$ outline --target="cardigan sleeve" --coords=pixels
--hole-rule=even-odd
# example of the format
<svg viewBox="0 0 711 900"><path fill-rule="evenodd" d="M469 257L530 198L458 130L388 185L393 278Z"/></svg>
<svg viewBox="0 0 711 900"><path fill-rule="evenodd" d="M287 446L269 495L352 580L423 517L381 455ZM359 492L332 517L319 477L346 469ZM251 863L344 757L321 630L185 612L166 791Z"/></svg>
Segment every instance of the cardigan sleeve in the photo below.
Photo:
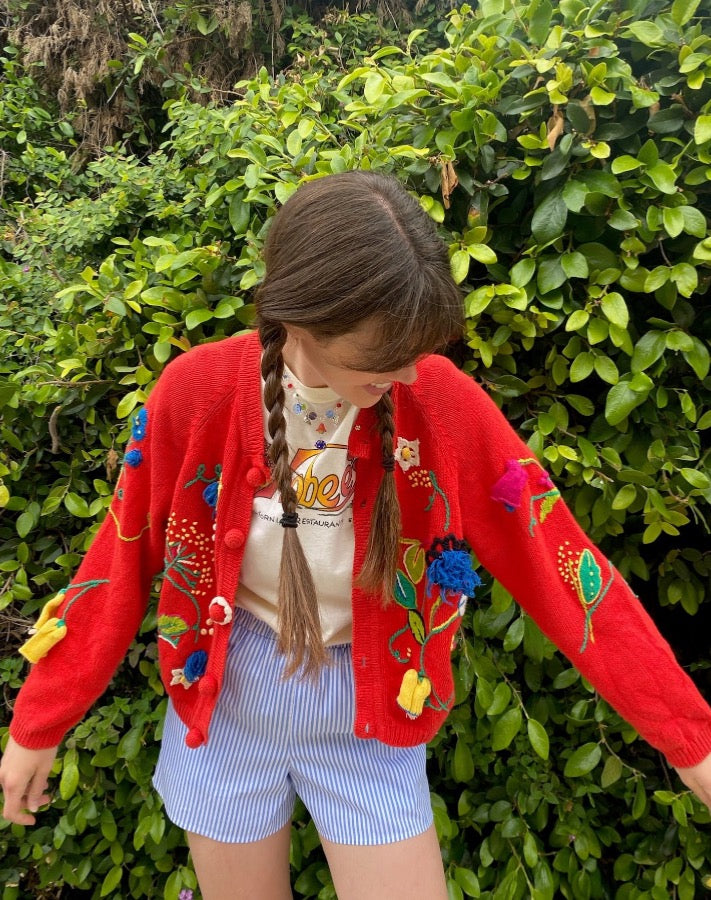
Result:
<svg viewBox="0 0 711 900"><path fill-rule="evenodd" d="M457 371L458 420L466 425L453 430L460 475L459 493L466 536L483 566L505 587L592 685L650 744L661 751L673 766L693 766L711 753L711 711L636 596L618 572L585 535L562 500L556 486L489 397L471 378Z"/></svg>
<svg viewBox="0 0 711 900"><path fill-rule="evenodd" d="M177 398L180 382L176 375L183 365L171 366L161 376L147 403L133 419L131 437L109 511L71 583L46 604L35 627L35 633L19 651L33 664L15 703L10 732L19 745L34 749L56 746L107 687L139 627L146 610L152 579L161 571L166 523L181 454L182 433Z"/></svg>

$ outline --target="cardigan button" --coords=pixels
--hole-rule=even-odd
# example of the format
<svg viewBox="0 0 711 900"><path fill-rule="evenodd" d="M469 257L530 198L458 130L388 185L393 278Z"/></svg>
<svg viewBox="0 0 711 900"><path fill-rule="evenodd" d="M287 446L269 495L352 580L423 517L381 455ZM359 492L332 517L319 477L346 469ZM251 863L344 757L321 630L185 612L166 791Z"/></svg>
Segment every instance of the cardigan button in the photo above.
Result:
<svg viewBox="0 0 711 900"><path fill-rule="evenodd" d="M216 677L210 674L207 674L200 678L197 684L199 694L209 698L214 697L217 693L218 687Z"/></svg>
<svg viewBox="0 0 711 900"><path fill-rule="evenodd" d="M230 550L238 550L244 544L245 538L244 532L239 529L231 529L226 534L224 540L226 547Z"/></svg>
<svg viewBox="0 0 711 900"><path fill-rule="evenodd" d="M258 467L256 466L249 469L246 476L246 480L248 485L253 488L258 488L266 484L270 477L263 467Z"/></svg>
<svg viewBox="0 0 711 900"><path fill-rule="evenodd" d="M205 743L205 738L203 733L200 729L193 727L188 732L185 738L185 743L189 748L194 749Z"/></svg>

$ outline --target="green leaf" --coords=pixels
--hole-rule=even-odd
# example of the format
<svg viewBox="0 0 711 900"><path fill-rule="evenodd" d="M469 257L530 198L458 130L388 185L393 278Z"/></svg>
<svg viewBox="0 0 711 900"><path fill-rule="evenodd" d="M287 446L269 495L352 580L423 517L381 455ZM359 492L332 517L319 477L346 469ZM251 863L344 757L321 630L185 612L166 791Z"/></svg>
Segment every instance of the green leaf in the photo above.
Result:
<svg viewBox="0 0 711 900"><path fill-rule="evenodd" d="M467 251L472 258L486 265L491 265L497 263L497 258L496 254L491 248L484 244L480 243L475 243L467 245Z"/></svg>
<svg viewBox="0 0 711 900"><path fill-rule="evenodd" d="M674 0L672 5L671 16L672 20L679 26L685 26L695 14L701 0Z"/></svg>
<svg viewBox="0 0 711 900"><path fill-rule="evenodd" d="M645 333L640 339L635 346L630 365L632 373L641 372L653 365L662 355L666 348L666 335L662 332L653 330Z"/></svg>
<svg viewBox="0 0 711 900"><path fill-rule="evenodd" d="M565 765L564 772L565 777L573 778L585 775L592 771L598 763L601 757L601 747L596 743L591 742L583 745L576 750L568 759Z"/></svg>
<svg viewBox="0 0 711 900"><path fill-rule="evenodd" d="M554 191L545 197L537 207L532 218L531 227L534 238L538 243L545 244L554 240L562 234L566 223L568 210L560 191Z"/></svg>
<svg viewBox="0 0 711 900"><path fill-rule="evenodd" d="M589 274L589 269L586 257L581 253L574 251L562 255L560 260L562 268L567 278L587 278Z"/></svg>
<svg viewBox="0 0 711 900"><path fill-rule="evenodd" d="M499 751L508 747L518 733L522 723L522 714L520 708L515 707L504 713L497 721L494 726L492 733L492 750Z"/></svg>
<svg viewBox="0 0 711 900"><path fill-rule="evenodd" d="M79 773L77 755L75 750L69 750L66 755L63 762L62 773L59 786L60 795L63 800L68 800L73 796L77 789L79 782Z"/></svg>
<svg viewBox="0 0 711 900"><path fill-rule="evenodd" d="M570 381L576 383L585 380L592 373L594 366L594 357L590 352L585 352L578 355L574 360L570 368Z"/></svg>
<svg viewBox="0 0 711 900"><path fill-rule="evenodd" d="M629 155L622 155L612 160L611 165L611 172L616 175L635 170L641 167L641 164L639 160Z"/></svg>
<svg viewBox="0 0 711 900"><path fill-rule="evenodd" d="M685 222L684 214L681 209L665 207L662 211L662 220L666 231L669 236L673 238L678 236L684 230Z"/></svg>
<svg viewBox="0 0 711 900"><path fill-rule="evenodd" d="M577 331L584 327L588 322L590 318L590 314L585 310L575 310L569 317L566 322L565 329L567 331Z"/></svg>
<svg viewBox="0 0 711 900"><path fill-rule="evenodd" d="M654 47L664 43L664 34L661 28L655 23L651 21L637 21L628 25L625 30L647 47Z"/></svg>
<svg viewBox="0 0 711 900"><path fill-rule="evenodd" d="M623 329L627 327L629 320L629 314L627 306L623 297L618 292L611 292L603 297L601 304L601 308L607 320Z"/></svg>
<svg viewBox="0 0 711 900"><path fill-rule="evenodd" d="M86 500L73 492L68 492L64 499L64 504L68 511L74 516L84 518L90 517L89 507Z"/></svg>
<svg viewBox="0 0 711 900"><path fill-rule="evenodd" d="M697 145L701 145L706 143L711 140L711 115L702 115L697 117L694 126L694 140Z"/></svg>
<svg viewBox="0 0 711 900"><path fill-rule="evenodd" d="M683 468L679 471L686 481L694 487L703 490L707 490L711 485L711 479L704 473L696 469L687 468Z"/></svg>
<svg viewBox="0 0 711 900"><path fill-rule="evenodd" d="M684 231L698 238L705 238L707 233L707 223L705 215L695 207L684 205L677 208L682 212L684 220Z"/></svg>
<svg viewBox="0 0 711 900"><path fill-rule="evenodd" d="M698 287L698 272L691 264L682 262L675 265L671 268L670 278L676 285L680 294L684 297L691 297L696 291Z"/></svg>
<svg viewBox="0 0 711 900"><path fill-rule="evenodd" d="M647 169L645 174L652 180L654 184L662 193L669 194L676 194L676 171L668 164L663 162L659 162Z"/></svg>
<svg viewBox="0 0 711 900"><path fill-rule="evenodd" d="M470 255L466 250L458 249L452 255L450 261L450 267L453 279L458 284L462 283L466 278L468 274L470 262Z"/></svg>
<svg viewBox="0 0 711 900"><path fill-rule="evenodd" d="M612 359L606 356L595 355L594 367L595 371L602 380L612 385L616 384L619 380L619 371L616 365Z"/></svg>
<svg viewBox="0 0 711 900"><path fill-rule="evenodd" d="M639 221L636 216L626 210L618 209L613 212L608 221L609 225L613 228L621 231L632 230L638 227Z"/></svg>
<svg viewBox="0 0 711 900"><path fill-rule="evenodd" d="M455 781L462 783L468 783L473 779L475 768L474 762L470 748L464 737L460 736L457 740L455 747L452 770Z"/></svg>
<svg viewBox="0 0 711 900"><path fill-rule="evenodd" d="M516 287L521 288L525 287L531 280L535 274L536 266L535 260L530 258L526 258L518 261L511 269L509 276L510 283Z"/></svg>
<svg viewBox="0 0 711 900"><path fill-rule="evenodd" d="M620 759L615 756L608 756L603 767L600 781L601 785L605 790L613 784L617 782L622 775L623 769L623 765Z"/></svg>
<svg viewBox="0 0 711 900"><path fill-rule="evenodd" d="M709 373L710 363L709 351L706 345L696 337L692 338L693 344L692 349L683 352L684 358L694 371L698 378L703 381Z"/></svg>
<svg viewBox="0 0 711 900"><path fill-rule="evenodd" d="M612 509L619 510L623 510L628 508L636 498L637 490L633 484L625 484L617 493L612 502Z"/></svg>
<svg viewBox="0 0 711 900"><path fill-rule="evenodd" d="M114 866L108 872L103 881L100 893L100 897L104 897L114 891L121 881L122 877L122 868L119 866Z"/></svg>
<svg viewBox="0 0 711 900"><path fill-rule="evenodd" d="M245 202L240 194L234 194L230 200L228 211L229 222L235 234L242 235L246 232L250 219L250 204Z"/></svg>
<svg viewBox="0 0 711 900"><path fill-rule="evenodd" d="M477 898L481 897L481 891L479 881L475 873L471 870L456 866L454 874L454 879L468 897Z"/></svg>
<svg viewBox="0 0 711 900"><path fill-rule="evenodd" d="M213 317L213 310L202 307L191 311L186 315L185 319L186 329L191 330L197 327L201 324L212 319Z"/></svg>
<svg viewBox="0 0 711 900"><path fill-rule="evenodd" d="M547 294L562 286L566 280L566 274L558 257L541 259L539 262L537 274L537 287L541 294Z"/></svg>
<svg viewBox="0 0 711 900"><path fill-rule="evenodd" d="M527 724L528 737L532 747L538 756L546 761L549 756L549 737L543 725L535 719L529 718Z"/></svg>
<svg viewBox="0 0 711 900"><path fill-rule="evenodd" d="M605 409L605 418L610 425L616 425L620 423L628 416L630 412L644 401L645 397L631 388L628 381L620 381L610 389L607 395Z"/></svg>

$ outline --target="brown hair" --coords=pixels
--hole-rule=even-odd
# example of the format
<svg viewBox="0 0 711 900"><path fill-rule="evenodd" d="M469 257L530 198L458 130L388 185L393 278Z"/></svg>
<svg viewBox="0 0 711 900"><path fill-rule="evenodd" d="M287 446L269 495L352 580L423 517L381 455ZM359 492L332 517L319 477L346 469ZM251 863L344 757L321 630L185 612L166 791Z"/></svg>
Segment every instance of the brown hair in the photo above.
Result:
<svg viewBox="0 0 711 900"><path fill-rule="evenodd" d="M302 327L317 339L338 337L353 331L367 319L374 322L379 344L363 352L357 368L369 372L395 371L412 364L419 357L440 348L461 332L463 316L461 295L451 276L446 249L427 214L396 179L369 171L354 171L323 177L303 184L273 218L265 246L266 276L256 292L256 322L264 351L262 363L269 433L272 439L269 455L284 512L283 525L295 523L297 498L293 488L284 417L283 367L282 350L287 338L286 325ZM287 675L304 665L304 674L316 674L325 659L315 586L295 527L285 527L279 582L279 647L288 656ZM400 533L400 512L393 473L395 424L392 397L386 393L376 407L384 473L373 510L368 546L357 584L389 601L393 594Z"/></svg>

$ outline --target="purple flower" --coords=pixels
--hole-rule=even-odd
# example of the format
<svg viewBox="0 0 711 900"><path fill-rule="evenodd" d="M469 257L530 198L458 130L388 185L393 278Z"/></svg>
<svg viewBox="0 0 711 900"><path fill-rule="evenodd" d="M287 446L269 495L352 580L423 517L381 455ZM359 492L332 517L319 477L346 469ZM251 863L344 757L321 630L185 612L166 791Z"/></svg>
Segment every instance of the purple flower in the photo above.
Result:
<svg viewBox="0 0 711 900"><path fill-rule="evenodd" d="M193 890L185 888L181 890L179 894L178 900L193 900Z"/></svg>

